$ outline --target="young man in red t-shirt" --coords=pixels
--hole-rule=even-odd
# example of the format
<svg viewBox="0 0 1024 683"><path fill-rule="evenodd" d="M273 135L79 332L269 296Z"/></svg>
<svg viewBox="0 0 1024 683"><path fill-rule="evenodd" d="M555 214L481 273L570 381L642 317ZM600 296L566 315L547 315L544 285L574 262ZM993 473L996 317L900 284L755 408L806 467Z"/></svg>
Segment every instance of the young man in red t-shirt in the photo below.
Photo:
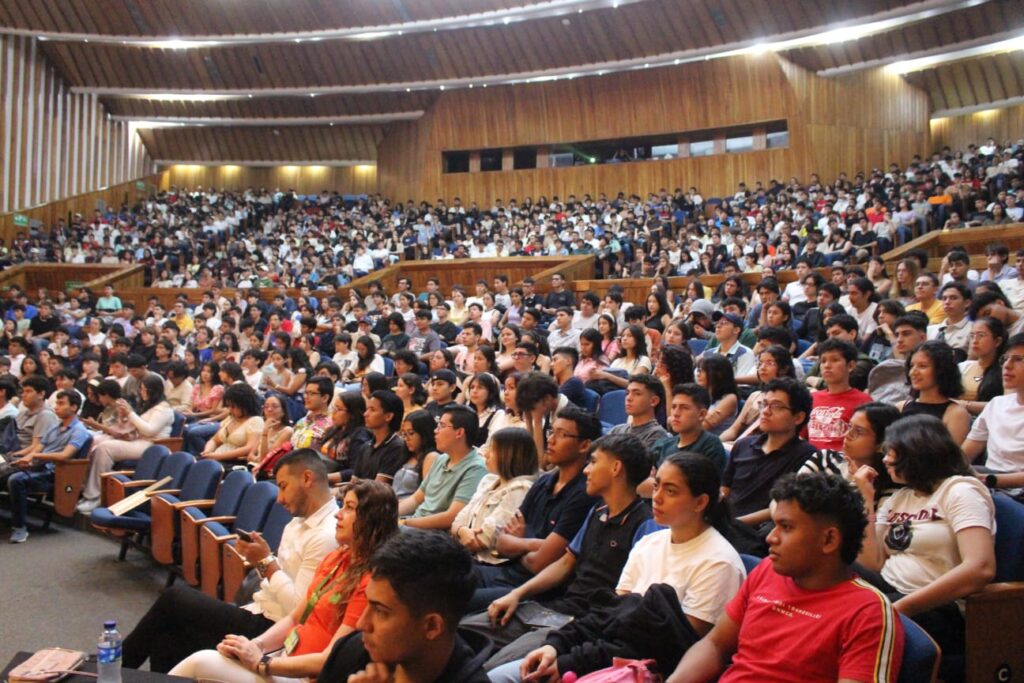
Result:
<svg viewBox="0 0 1024 683"><path fill-rule="evenodd" d="M766 539L771 553L748 577L712 631L688 651L666 683L707 682L719 674L730 656L733 662L718 680L722 683L785 681L859 683L891 682L897 679L902 658L904 635L899 617L885 596L849 569L860 549L867 521L861 497L844 479L817 473L781 477L773 489L771 511L775 527Z"/></svg>
<svg viewBox="0 0 1024 683"><path fill-rule="evenodd" d="M813 405L805 431L804 437L819 450L830 450L841 451L845 434L848 430L853 412L857 407L871 401L871 396L850 386L850 376L857 363L858 353L855 347L847 341L831 338L818 344L820 375L826 388L812 394Z"/></svg>

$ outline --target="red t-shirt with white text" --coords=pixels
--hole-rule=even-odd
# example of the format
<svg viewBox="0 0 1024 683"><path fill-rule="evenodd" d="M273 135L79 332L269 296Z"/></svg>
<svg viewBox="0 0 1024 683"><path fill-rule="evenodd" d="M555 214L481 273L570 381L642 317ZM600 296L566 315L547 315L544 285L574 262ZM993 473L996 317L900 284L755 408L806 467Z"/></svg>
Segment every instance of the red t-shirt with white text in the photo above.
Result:
<svg viewBox="0 0 1024 683"><path fill-rule="evenodd" d="M812 393L813 405L805 431L804 437L819 450L842 450L845 433L849 428L853 412L859 406L871 401L871 397L864 392L852 388L844 392L832 393L826 389Z"/></svg>
<svg viewBox="0 0 1024 683"><path fill-rule="evenodd" d="M771 560L764 560L748 577L726 608L728 616L740 626L738 649L731 665L720 679L721 683L784 681L827 681L831 683L841 679L851 679L867 683L896 681L901 663L904 634L899 618L886 596L861 579L854 578L822 591L809 591L799 588L792 579L775 573Z"/></svg>

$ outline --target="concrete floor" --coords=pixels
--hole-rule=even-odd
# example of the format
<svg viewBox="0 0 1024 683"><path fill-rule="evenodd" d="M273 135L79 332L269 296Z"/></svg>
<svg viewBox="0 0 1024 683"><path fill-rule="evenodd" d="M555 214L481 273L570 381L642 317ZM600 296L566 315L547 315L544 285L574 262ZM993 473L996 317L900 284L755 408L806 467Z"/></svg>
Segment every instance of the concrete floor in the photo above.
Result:
<svg viewBox="0 0 1024 683"><path fill-rule="evenodd" d="M5 510L0 515L0 663L4 664L19 650L31 651L45 647L59 646L93 653L105 619L116 619L123 634L132 629L163 587L168 572L139 551L130 550L126 562L117 562L119 543L85 529L84 521L79 517L75 527L54 522L48 532L41 531L38 521L30 519L30 538L25 544L13 545L8 543L10 524Z"/></svg>

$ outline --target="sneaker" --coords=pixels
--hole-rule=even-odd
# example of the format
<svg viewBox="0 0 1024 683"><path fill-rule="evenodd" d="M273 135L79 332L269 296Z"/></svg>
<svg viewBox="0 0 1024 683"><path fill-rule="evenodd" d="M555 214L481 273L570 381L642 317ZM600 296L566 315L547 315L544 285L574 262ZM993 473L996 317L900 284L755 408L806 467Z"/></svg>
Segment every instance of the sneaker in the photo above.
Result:
<svg viewBox="0 0 1024 683"><path fill-rule="evenodd" d="M11 544L23 543L28 540L29 534L27 528L23 527L17 527L13 528L9 539Z"/></svg>
<svg viewBox="0 0 1024 683"><path fill-rule="evenodd" d="M98 507L100 503L99 499L89 499L83 498L78 503L76 507L78 512L84 515L88 515Z"/></svg>

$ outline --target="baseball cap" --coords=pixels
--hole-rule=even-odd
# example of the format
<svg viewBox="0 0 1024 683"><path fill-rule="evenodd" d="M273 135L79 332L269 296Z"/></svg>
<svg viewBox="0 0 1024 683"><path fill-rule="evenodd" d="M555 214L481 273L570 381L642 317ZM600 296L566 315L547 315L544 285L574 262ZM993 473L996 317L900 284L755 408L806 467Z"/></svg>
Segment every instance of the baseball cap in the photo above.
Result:
<svg viewBox="0 0 1024 683"><path fill-rule="evenodd" d="M431 381L438 380L443 381L451 385L457 385L457 376L453 371L446 369L439 369L431 373L430 376Z"/></svg>
<svg viewBox="0 0 1024 683"><path fill-rule="evenodd" d="M714 311L714 307L712 303L705 299L698 299L691 304L689 316L692 317L697 314L702 314L709 317L713 315Z"/></svg>
<svg viewBox="0 0 1024 683"><path fill-rule="evenodd" d="M742 318L736 314L718 311L713 314L712 319L715 323L723 319L727 320L736 326L742 329L744 325Z"/></svg>

